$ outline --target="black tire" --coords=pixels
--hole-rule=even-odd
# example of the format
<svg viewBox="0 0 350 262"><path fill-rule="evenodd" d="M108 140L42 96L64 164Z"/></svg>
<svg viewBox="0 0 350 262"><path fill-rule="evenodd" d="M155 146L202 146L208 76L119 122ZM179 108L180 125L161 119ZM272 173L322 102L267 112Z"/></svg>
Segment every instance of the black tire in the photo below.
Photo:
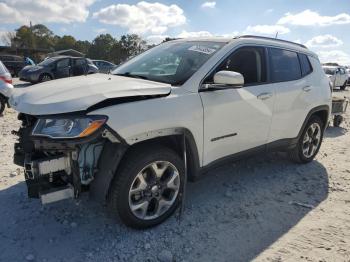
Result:
<svg viewBox="0 0 350 262"><path fill-rule="evenodd" d="M334 116L333 125L335 127L339 127L343 121L343 116L339 115L335 115L337 116Z"/></svg>
<svg viewBox="0 0 350 262"><path fill-rule="evenodd" d="M340 89L344 91L345 90L347 85L347 81L345 81L343 85L343 86L340 87Z"/></svg>
<svg viewBox="0 0 350 262"><path fill-rule="evenodd" d="M179 199L183 188L184 168L184 164L179 155L169 148L161 146L157 146L153 147L140 147L136 150L133 150L127 154L118 170L109 190L108 205L113 214L117 215L125 225L137 229L142 229L155 226L161 223L174 213L179 203ZM141 219L134 215L129 205L129 191L135 178L139 172L147 166L156 161L168 161L178 170L180 181L179 192L174 202L166 212L154 219Z"/></svg>
<svg viewBox="0 0 350 262"><path fill-rule="evenodd" d="M43 82L47 81L51 81L53 79L51 75L47 74L43 74L39 76L39 80L38 81L39 83ZM47 78L50 80L46 80L44 81L44 79L46 79Z"/></svg>
<svg viewBox="0 0 350 262"><path fill-rule="evenodd" d="M315 116L311 116L301 135L298 140L297 145L290 151L289 152L289 156L292 161L298 163L303 164L311 162L317 154L319 150L322 143L325 123L317 116L313 115ZM317 123L320 127L320 141L316 150L310 157L306 157L303 153L303 140L307 132L311 125L315 124L313 123Z"/></svg>
<svg viewBox="0 0 350 262"><path fill-rule="evenodd" d="M7 102L7 101L4 97L0 95L0 115L2 115L5 109Z"/></svg>

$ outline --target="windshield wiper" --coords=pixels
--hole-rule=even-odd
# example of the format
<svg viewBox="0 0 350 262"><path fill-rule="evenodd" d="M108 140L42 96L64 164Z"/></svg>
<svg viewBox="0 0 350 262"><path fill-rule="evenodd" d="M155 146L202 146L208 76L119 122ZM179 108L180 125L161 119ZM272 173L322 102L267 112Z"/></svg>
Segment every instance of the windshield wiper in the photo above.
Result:
<svg viewBox="0 0 350 262"><path fill-rule="evenodd" d="M125 72L127 73L118 73L114 75L129 77L134 78L138 78L142 79L149 80L149 78L145 76L142 75L132 74L129 72Z"/></svg>

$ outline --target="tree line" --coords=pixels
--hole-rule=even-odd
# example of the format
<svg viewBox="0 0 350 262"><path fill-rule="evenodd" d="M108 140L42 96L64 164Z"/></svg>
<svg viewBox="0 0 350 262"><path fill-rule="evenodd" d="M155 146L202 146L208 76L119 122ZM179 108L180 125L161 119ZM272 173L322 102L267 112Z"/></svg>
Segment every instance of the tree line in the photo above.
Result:
<svg viewBox="0 0 350 262"><path fill-rule="evenodd" d="M35 24L37 25L28 26L24 25L15 30L15 32L9 33L4 37L3 41L8 45L15 48L42 49L47 50L51 52L68 49L74 49L85 54L89 58L106 60L118 64L126 60L130 57L135 56L153 46L148 45L141 37L135 34L130 34L122 35L118 40L109 34L101 34L91 41L84 40L84 41L75 39L72 35L57 36L49 28L42 24Z"/></svg>

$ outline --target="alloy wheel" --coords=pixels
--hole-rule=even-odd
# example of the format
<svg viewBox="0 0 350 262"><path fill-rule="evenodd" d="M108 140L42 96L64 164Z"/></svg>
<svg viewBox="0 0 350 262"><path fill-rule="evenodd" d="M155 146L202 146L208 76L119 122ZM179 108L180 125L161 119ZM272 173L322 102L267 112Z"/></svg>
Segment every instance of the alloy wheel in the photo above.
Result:
<svg viewBox="0 0 350 262"><path fill-rule="evenodd" d="M303 140L302 149L303 155L307 158L309 158L313 156L319 147L321 142L321 128L319 124L318 123L314 123L309 126L309 127L305 133Z"/></svg>
<svg viewBox="0 0 350 262"><path fill-rule="evenodd" d="M50 81L51 79L52 78L48 75L44 75L41 80L43 82Z"/></svg>
<svg viewBox="0 0 350 262"><path fill-rule="evenodd" d="M174 165L167 161L156 161L146 166L138 173L133 181L129 190L129 206L132 213L138 218L144 220L150 220L155 219L163 215L168 210L171 208L175 201L179 192L180 186L180 177L179 172Z"/></svg>

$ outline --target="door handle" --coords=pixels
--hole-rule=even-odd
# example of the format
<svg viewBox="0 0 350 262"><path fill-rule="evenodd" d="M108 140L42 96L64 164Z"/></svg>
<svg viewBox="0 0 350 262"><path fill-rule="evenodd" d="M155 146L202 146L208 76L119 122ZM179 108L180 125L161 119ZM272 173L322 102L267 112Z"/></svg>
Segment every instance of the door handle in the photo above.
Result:
<svg viewBox="0 0 350 262"><path fill-rule="evenodd" d="M258 95L257 98L261 100L265 100L270 98L274 95L271 93L262 93Z"/></svg>
<svg viewBox="0 0 350 262"><path fill-rule="evenodd" d="M302 91L308 92L312 90L312 87L310 86L306 86L302 88L304 90Z"/></svg>

